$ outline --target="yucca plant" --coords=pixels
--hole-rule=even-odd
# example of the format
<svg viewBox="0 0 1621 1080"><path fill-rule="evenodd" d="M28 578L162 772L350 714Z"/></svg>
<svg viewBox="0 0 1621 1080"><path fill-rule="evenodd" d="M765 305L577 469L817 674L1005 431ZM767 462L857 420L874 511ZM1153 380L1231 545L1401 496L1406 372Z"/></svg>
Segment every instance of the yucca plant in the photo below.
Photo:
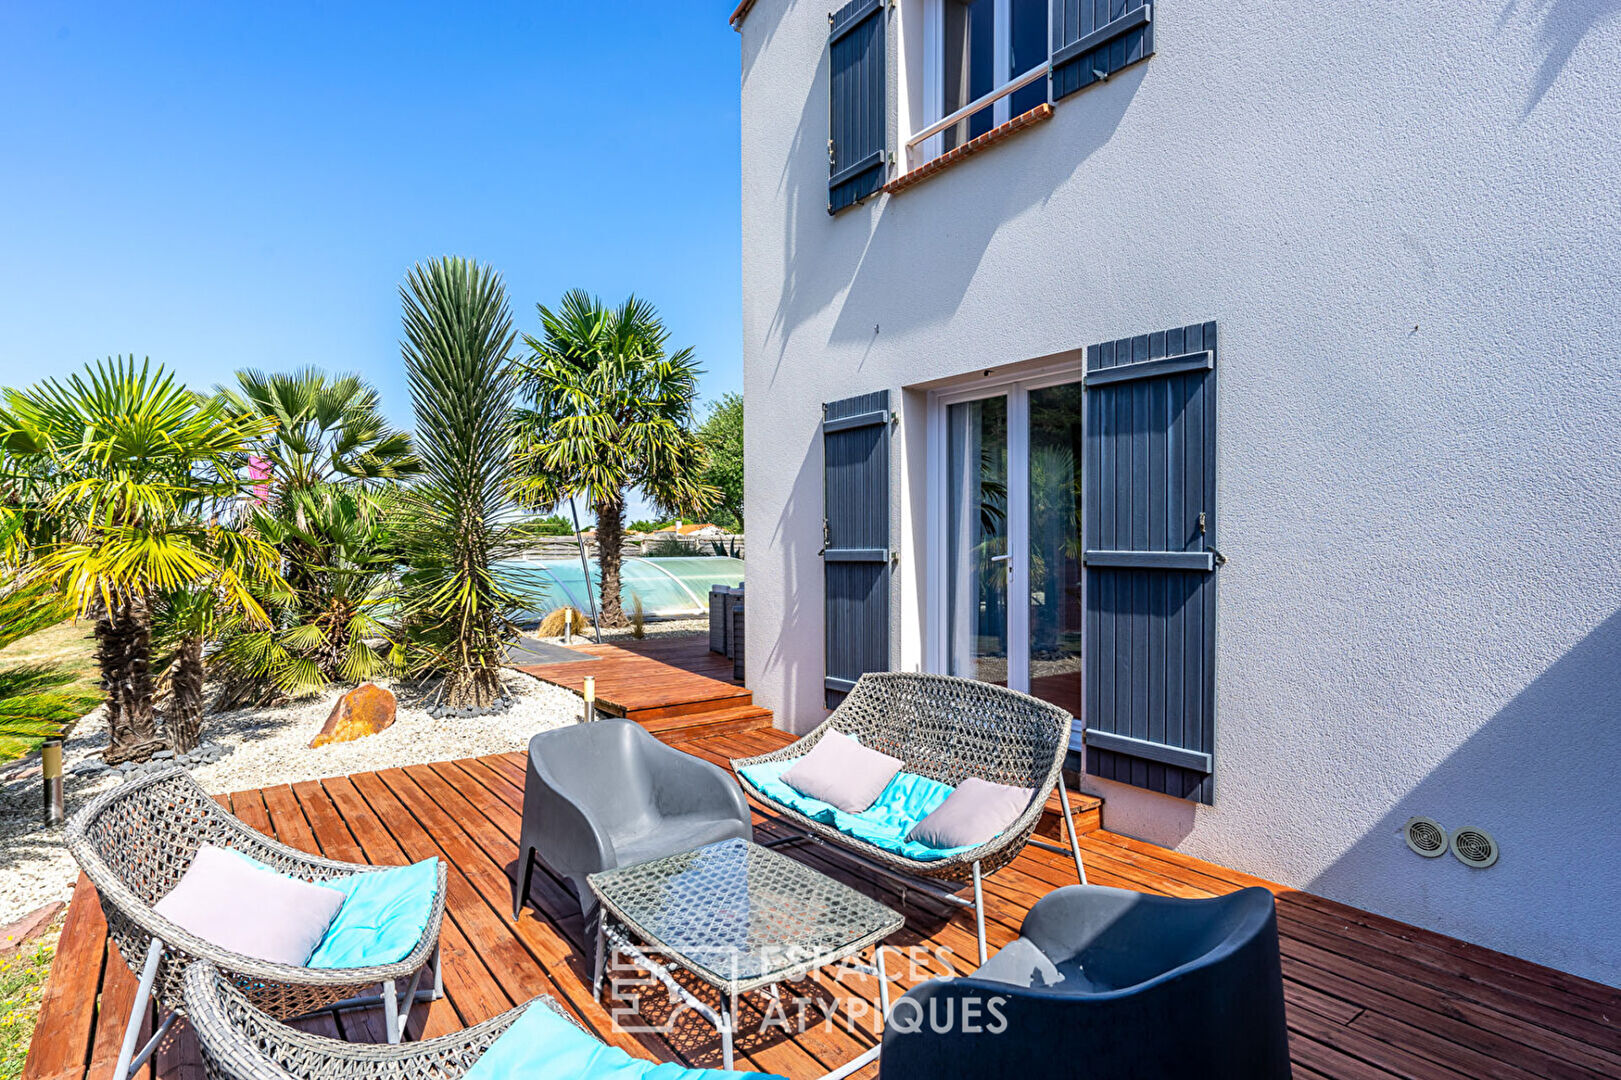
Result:
<svg viewBox="0 0 1621 1080"><path fill-rule="evenodd" d="M93 694L65 689L76 678L47 663L0 667L0 761L18 757L45 739L62 735L66 727L94 707L99 699ZM14 575L0 586L0 649L64 621L72 615L72 606L51 588L41 583L21 584Z"/></svg>
<svg viewBox="0 0 1621 1080"><path fill-rule="evenodd" d="M158 594L190 588L212 588L257 619L264 617L248 586L255 577L274 576L276 553L251 535L224 538L214 512L244 490L235 473L249 444L269 427L263 419L229 415L221 402L199 398L163 370L130 358L110 358L62 381L51 378L26 391L8 391L0 417L0 445L10 454L49 467L52 488L43 503L50 533L37 539L30 555L29 575L57 586L78 613L95 619L97 657L107 698L110 745L103 758L110 763L147 757L162 746L155 715L151 639L152 606Z"/></svg>
<svg viewBox="0 0 1621 1080"><path fill-rule="evenodd" d="M699 371L691 349L668 352L669 335L652 305L633 296L613 310L580 289L567 292L556 310L539 305L543 334L524 338L529 354L522 364L523 386L529 405L518 412L520 490L527 506L544 511L573 495L583 496L597 513L596 544L601 573L601 622L612 627L627 625L619 590L625 507L629 488L638 488L671 516L701 513L720 493L700 479L706 453L693 428L693 405Z"/></svg>
<svg viewBox="0 0 1621 1080"><path fill-rule="evenodd" d="M408 663L414 674L443 676L441 698L450 708L487 707L501 694L499 675L509 642L517 636L516 615L530 606L518 580L499 566L500 559L520 552L526 534L512 521L510 440L516 377L510 354L516 340L502 279L491 269L461 258L446 257L413 267L401 292L404 308L403 354L415 412L417 449L424 465L422 479L402 494L395 531L405 569L401 579L399 612Z"/></svg>

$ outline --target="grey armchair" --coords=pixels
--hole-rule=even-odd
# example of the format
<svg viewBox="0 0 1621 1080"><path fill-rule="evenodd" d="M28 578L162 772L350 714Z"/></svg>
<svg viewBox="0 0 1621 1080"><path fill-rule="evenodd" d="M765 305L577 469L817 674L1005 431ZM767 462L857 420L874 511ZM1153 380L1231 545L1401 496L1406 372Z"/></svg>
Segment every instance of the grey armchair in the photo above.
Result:
<svg viewBox="0 0 1621 1080"><path fill-rule="evenodd" d="M1290 1072L1274 900L1265 889L1251 888L1213 899L1177 899L1096 886L1069 886L1045 895L1027 914L1020 936L968 977L922 982L897 1001L884 1028L881 1080L933 1080L1078 1074L1094 1080L1190 1075L1207 1080L1288 1080Z"/></svg>
<svg viewBox="0 0 1621 1080"><path fill-rule="evenodd" d="M598 905L585 879L589 874L692 850L730 837L752 840L752 816L743 792L725 769L665 745L632 720L606 719L541 733L531 739L514 893L514 919L518 917L528 892L535 857L566 883L580 903L587 942L594 939Z"/></svg>

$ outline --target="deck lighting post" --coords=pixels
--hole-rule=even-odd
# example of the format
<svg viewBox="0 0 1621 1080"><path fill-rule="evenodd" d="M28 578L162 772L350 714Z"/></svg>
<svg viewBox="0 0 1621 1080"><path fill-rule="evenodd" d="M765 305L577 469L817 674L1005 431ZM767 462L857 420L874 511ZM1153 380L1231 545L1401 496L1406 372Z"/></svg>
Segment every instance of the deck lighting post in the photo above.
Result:
<svg viewBox="0 0 1621 1080"><path fill-rule="evenodd" d="M63 743L60 737L46 740L42 747L43 803L43 821L46 826L58 826L65 822L62 757Z"/></svg>
<svg viewBox="0 0 1621 1080"><path fill-rule="evenodd" d="M583 678L582 694L584 702L584 722L592 722L596 720L596 694L595 677L588 675Z"/></svg>

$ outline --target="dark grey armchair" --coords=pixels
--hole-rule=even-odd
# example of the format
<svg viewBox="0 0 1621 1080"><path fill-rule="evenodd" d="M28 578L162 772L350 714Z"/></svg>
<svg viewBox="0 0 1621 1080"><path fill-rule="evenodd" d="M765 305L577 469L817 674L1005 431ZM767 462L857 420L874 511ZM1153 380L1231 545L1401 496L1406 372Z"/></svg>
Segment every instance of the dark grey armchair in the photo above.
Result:
<svg viewBox="0 0 1621 1080"><path fill-rule="evenodd" d="M884 1028L881 1080L923 1080L1080 1075L1092 1080L1198 1075L1203 1080L1287 1080L1290 1072L1274 901L1269 891L1254 887L1214 899L1177 899L1097 886L1069 886L1046 895L1026 915L1020 936L968 977L923 982L898 999Z"/></svg>
<svg viewBox="0 0 1621 1080"><path fill-rule="evenodd" d="M688 851L732 837L752 840L752 818L744 793L728 772L715 765L665 745L632 720L606 719L541 733L531 739L514 895L514 919L518 917L528 892L534 856L566 883L580 902L587 942L594 940L597 903L585 880L589 874Z"/></svg>

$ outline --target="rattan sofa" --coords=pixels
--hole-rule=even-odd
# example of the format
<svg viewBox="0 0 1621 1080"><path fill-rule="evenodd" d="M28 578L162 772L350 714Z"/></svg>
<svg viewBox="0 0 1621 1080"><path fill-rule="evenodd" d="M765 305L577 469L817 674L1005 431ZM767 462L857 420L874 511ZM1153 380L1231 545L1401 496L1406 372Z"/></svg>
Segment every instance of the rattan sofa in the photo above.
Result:
<svg viewBox="0 0 1621 1080"><path fill-rule="evenodd" d="M872 866L895 874L954 882L973 882L980 963L987 959L981 878L1011 863L1028 842L1063 851L1032 837L1054 787L1058 789L1073 859L1081 882L1087 881L1062 771L1074 719L1063 709L1029 695L979 681L937 675L889 672L863 674L843 701L823 723L798 740L770 753L731 761L744 789L774 814L816 839L836 845ZM1020 816L1002 834L977 847L932 861L914 860L849 835L778 802L752 783L743 770L752 765L789 760L806 754L830 730L857 737L863 745L903 760L903 769L955 787L970 776L997 783L1033 789L1032 798ZM962 903L948 892L943 898Z"/></svg>
<svg viewBox="0 0 1621 1080"><path fill-rule="evenodd" d="M402 1037L412 1002L441 995L438 943L446 891L446 871L440 863L436 897L421 939L403 961L385 966L339 969L315 969L277 964L232 953L194 935L154 911L152 906L177 884L202 844L234 849L278 871L314 883L387 868L324 859L281 845L228 813L182 769L174 768L128 781L93 800L71 818L64 837L69 850L96 889L113 942L140 982L114 1080L123 1080L150 1055L177 1014L187 1014L182 974L195 959L209 960L238 984L256 1006L279 1018L291 1018L324 1009L383 1004L392 1040ZM138 1054L135 1048L141 1018L153 994L164 1017L158 1030ZM430 974L431 987L418 989L424 973Z"/></svg>

